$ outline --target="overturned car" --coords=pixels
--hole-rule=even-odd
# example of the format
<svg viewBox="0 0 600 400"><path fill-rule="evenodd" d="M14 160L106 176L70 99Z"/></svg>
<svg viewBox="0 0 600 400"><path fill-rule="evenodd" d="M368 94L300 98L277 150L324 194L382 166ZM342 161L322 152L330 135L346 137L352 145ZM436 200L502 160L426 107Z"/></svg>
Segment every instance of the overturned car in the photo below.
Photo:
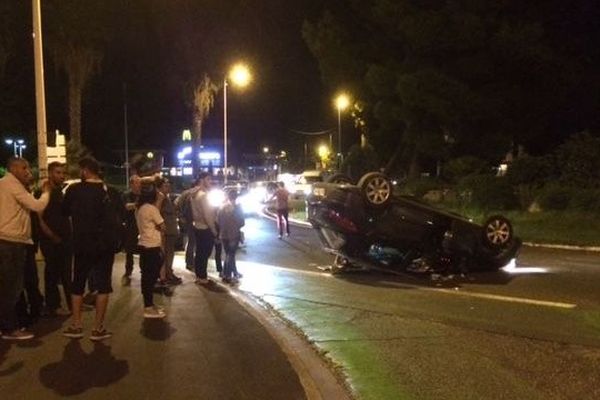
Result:
<svg viewBox="0 0 600 400"><path fill-rule="evenodd" d="M393 195L393 183L383 173L372 172L363 176L356 185L341 176L334 176L328 182L314 183L311 194L307 198L307 208L308 220L316 230L326 250L336 255L335 268L343 269L348 266L357 266L369 268L381 268L419 272L463 272L481 270L495 270L507 265L516 258L522 243L514 234L510 220L498 215L490 216L483 225L479 225L457 214L434 208L413 197Z"/></svg>

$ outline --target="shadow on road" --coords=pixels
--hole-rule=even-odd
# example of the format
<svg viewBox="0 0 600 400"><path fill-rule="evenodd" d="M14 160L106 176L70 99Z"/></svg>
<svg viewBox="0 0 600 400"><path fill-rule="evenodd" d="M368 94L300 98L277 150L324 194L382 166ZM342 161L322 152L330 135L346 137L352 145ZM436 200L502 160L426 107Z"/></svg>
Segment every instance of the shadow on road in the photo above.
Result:
<svg viewBox="0 0 600 400"><path fill-rule="evenodd" d="M105 387L115 383L125 377L129 372L129 364L127 360L118 360L111 353L111 347L99 342L94 344L94 350L88 354L83 351L79 340L71 340L65 347L62 360L42 367L39 372L39 380L46 387L63 396L70 396L77 395L96 387Z"/></svg>
<svg viewBox="0 0 600 400"><path fill-rule="evenodd" d="M7 354L10 350L11 344L6 341L0 341L0 377L8 376L15 373L21 369L24 364L22 361L17 361L7 366L2 367L4 363L7 359Z"/></svg>
<svg viewBox="0 0 600 400"><path fill-rule="evenodd" d="M150 340L155 341L165 341L171 337L177 330L171 326L168 322L163 319L144 319L140 330L140 334Z"/></svg>

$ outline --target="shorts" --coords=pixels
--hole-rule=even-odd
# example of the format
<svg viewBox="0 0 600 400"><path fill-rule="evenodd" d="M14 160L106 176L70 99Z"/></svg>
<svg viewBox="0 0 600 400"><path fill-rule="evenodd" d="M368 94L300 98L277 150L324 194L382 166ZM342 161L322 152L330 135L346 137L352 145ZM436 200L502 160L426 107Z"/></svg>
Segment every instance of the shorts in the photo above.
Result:
<svg viewBox="0 0 600 400"><path fill-rule="evenodd" d="M101 294L107 294L112 292L112 271L114 260L114 255L112 252L91 254L87 253L81 253L75 252L74 257L74 262L72 286L72 294L77 295L83 295L85 290L86 283L89 279L91 287L90 290L94 290Z"/></svg>

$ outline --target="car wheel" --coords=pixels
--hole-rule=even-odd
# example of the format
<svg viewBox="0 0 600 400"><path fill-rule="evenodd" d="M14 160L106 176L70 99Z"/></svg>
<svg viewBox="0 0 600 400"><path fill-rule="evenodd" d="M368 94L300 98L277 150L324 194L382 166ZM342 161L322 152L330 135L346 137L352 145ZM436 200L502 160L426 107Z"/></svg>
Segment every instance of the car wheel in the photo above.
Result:
<svg viewBox="0 0 600 400"><path fill-rule="evenodd" d="M358 184L368 204L373 207L383 207L387 205L392 196L392 185L389 179L384 174L377 172L371 172L363 176L358 183Z"/></svg>
<svg viewBox="0 0 600 400"><path fill-rule="evenodd" d="M327 178L326 182L328 183L339 184L353 184L353 182L350 177L344 174L338 173L334 174Z"/></svg>
<svg viewBox="0 0 600 400"><path fill-rule="evenodd" d="M513 238L513 229L509 220L502 216L490 216L483 225L485 243L492 248L502 248L509 244Z"/></svg>

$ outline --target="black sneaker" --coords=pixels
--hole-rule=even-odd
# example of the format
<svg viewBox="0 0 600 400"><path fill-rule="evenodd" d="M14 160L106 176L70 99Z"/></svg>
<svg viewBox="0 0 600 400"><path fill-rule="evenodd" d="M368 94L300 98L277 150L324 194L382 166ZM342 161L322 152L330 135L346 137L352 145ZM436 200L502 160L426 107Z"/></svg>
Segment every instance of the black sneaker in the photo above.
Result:
<svg viewBox="0 0 600 400"><path fill-rule="evenodd" d="M66 328L63 332L63 336L74 339L78 339L83 338L83 329L80 327L68 326L70 327Z"/></svg>
<svg viewBox="0 0 600 400"><path fill-rule="evenodd" d="M112 337L112 332L107 331L107 330L103 328L99 330L96 329L92 331L90 336L90 340L95 341L100 341Z"/></svg>

